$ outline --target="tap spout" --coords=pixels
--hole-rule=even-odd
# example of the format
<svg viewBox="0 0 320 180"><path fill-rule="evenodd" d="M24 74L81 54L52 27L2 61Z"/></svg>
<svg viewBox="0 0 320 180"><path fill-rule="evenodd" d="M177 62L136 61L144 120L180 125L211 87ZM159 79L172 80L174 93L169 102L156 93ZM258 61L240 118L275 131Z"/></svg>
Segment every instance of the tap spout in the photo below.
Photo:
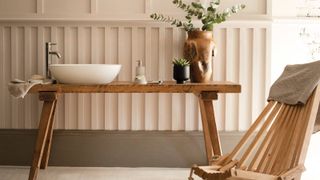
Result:
<svg viewBox="0 0 320 180"><path fill-rule="evenodd" d="M56 55L59 59L62 58L61 54L58 52L54 51L50 51L49 54L52 55Z"/></svg>
<svg viewBox="0 0 320 180"><path fill-rule="evenodd" d="M46 53L46 60L45 58L46 62L45 61L46 65L45 70L46 75L46 79L51 79L51 75L49 69L49 56L54 55L55 55L60 59L62 57L60 53L56 51L52 51L52 46L55 45L56 45L56 43L48 42L46 42L46 49L45 47Z"/></svg>

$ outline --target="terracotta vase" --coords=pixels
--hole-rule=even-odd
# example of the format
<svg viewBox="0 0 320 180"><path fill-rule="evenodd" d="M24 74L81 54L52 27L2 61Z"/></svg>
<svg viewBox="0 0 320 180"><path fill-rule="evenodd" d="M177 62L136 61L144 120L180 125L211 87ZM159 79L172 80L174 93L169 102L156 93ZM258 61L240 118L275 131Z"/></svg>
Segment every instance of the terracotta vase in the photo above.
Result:
<svg viewBox="0 0 320 180"><path fill-rule="evenodd" d="M204 83L210 81L212 74L212 61L213 51L215 47L215 44L213 40L213 32L211 31L191 31L189 32L188 33L188 37L184 45L184 58L188 59L190 62L190 78L191 82Z"/></svg>

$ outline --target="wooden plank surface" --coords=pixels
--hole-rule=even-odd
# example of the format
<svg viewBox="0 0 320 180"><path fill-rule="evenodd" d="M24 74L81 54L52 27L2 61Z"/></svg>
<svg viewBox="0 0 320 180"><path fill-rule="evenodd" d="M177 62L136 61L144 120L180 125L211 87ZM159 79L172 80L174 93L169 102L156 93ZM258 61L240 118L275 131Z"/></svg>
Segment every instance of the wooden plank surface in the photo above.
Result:
<svg viewBox="0 0 320 180"><path fill-rule="evenodd" d="M131 82L113 82L109 84L101 85L81 85L59 84L35 85L28 93L35 93L43 91L52 91L60 93L161 93L192 93L206 91L213 91L219 93L241 93L241 86L235 83L224 81L215 81L207 83L195 83L177 84L173 81L169 81L161 84L156 84L150 83L152 84L142 85L134 84Z"/></svg>

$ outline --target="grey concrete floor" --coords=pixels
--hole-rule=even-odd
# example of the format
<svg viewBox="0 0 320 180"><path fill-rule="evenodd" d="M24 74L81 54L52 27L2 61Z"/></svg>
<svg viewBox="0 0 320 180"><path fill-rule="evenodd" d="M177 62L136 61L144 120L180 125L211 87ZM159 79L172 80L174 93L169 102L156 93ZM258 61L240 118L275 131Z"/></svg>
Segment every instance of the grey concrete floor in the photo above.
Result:
<svg viewBox="0 0 320 180"><path fill-rule="evenodd" d="M49 167L45 170L40 170L38 180L106 180L104 179L113 180L180 180L186 180L189 174L189 169L185 168L121 168L113 167L115 168L99 167ZM318 163L320 162L320 132L312 136L307 157L305 164L307 171L303 173L302 180L320 180L320 174L319 167ZM0 166L0 180L26 180L28 176L29 171L29 167L7 166ZM198 177L194 179L199 180Z"/></svg>

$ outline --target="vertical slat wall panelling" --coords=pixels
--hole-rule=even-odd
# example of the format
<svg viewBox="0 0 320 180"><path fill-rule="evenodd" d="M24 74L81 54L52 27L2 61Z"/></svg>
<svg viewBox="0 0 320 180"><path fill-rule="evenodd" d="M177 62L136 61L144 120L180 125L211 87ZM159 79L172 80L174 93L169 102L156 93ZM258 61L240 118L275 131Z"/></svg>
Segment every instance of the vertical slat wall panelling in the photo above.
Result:
<svg viewBox="0 0 320 180"><path fill-rule="evenodd" d="M91 129L98 129L98 125L99 117L98 119L99 113L99 107L100 109L99 102L99 98L97 93L92 93L91 95L90 93L91 99L91 108L90 106L91 112ZM97 37L96 39L97 32L97 28L95 27L91 27L91 33L90 37L91 41L91 63L96 64L98 64L97 60L97 53L98 53L96 48L100 48L99 47L97 44Z"/></svg>
<svg viewBox="0 0 320 180"><path fill-rule="evenodd" d="M44 61L38 55L38 37L39 31L37 26L31 26L30 38L28 38L30 41L30 59L31 75L36 74L40 74L38 70L38 67L39 61ZM39 105L38 95L36 94L30 94L26 96L31 98L31 123L29 128L34 128L37 126L37 122L39 118L40 117L38 113L40 108L39 108L38 104Z"/></svg>
<svg viewBox="0 0 320 180"><path fill-rule="evenodd" d="M176 130L184 130L186 129L186 125L187 115L189 115L186 110L187 98L186 94L178 94L180 100L177 102L180 102L179 106L181 107L180 114L181 112L181 117L178 122L178 129ZM183 53L184 43L186 39L186 34L184 29L179 27L177 36L178 34L177 49L177 57L183 57Z"/></svg>
<svg viewBox="0 0 320 180"><path fill-rule="evenodd" d="M271 84L271 51L271 31L272 31L271 27L267 27L266 29L265 27L265 43L266 41L265 48L265 67L265 86L266 84L265 91L265 97L267 98Z"/></svg>
<svg viewBox="0 0 320 180"><path fill-rule="evenodd" d="M160 40L159 36L160 30L159 32L159 27L152 27L151 30L151 44L150 49L151 55L146 68L147 68L148 75L146 76L149 76L149 80L153 81L159 79L159 44ZM148 119L146 119L146 121L150 121L150 125L148 129L146 130L158 130L159 120L159 107L158 109L159 103L158 105L159 99L159 94L151 93L148 97L149 102L150 106L150 112Z"/></svg>
<svg viewBox="0 0 320 180"><path fill-rule="evenodd" d="M237 53L235 48L234 47L236 43L236 39L237 37L235 28L228 28L226 32L227 36L226 41L226 48L227 52L226 57L226 68L227 66L226 73L226 79L230 81L235 81L237 76L236 65ZM235 95L231 94L226 97L226 109L225 113L226 113L225 129L229 131L237 130L236 129L238 125L238 122L235 121L237 112L235 110L234 106L236 105L235 103L236 99Z"/></svg>
<svg viewBox="0 0 320 180"><path fill-rule="evenodd" d="M197 97L193 94L189 94L191 93L183 95L185 96L185 105L183 106L185 109L185 125L184 129L188 131L193 131L198 130L199 121L199 117L198 102ZM180 39L180 44L181 44L180 48L183 49L185 38L186 40L186 34L183 30L182 32L180 32L182 36ZM183 55L180 56L183 57Z"/></svg>
<svg viewBox="0 0 320 180"><path fill-rule="evenodd" d="M51 56L52 63L53 64L59 63L64 64L65 59L65 57L66 59L64 50L65 48L64 40L65 36L64 31L64 26L60 26L56 25L58 26L52 26L52 30L51 34L52 38L52 42L54 42L58 44L52 47L53 52L54 51L58 51L61 55L63 57L59 59L56 55ZM64 94L60 94L58 98L57 105L57 109L55 119L56 117L57 127L59 129L65 129L65 120L64 116L65 112L65 96Z"/></svg>
<svg viewBox="0 0 320 180"><path fill-rule="evenodd" d="M64 117L64 125L65 129L71 129L72 120L72 116L74 116L72 109L74 108L74 105L72 103L72 99L71 94L64 94L64 101L65 107L64 112L65 110ZM71 38L70 31L70 27L68 26L64 26L64 36L65 34L64 41L64 63L69 64L71 63L71 44L70 40Z"/></svg>
<svg viewBox="0 0 320 180"><path fill-rule="evenodd" d="M85 118L85 112L86 114L88 110L86 110L85 105L85 94L81 93L79 94L78 95L78 129L85 129L86 127L85 123L86 119L87 121L89 120ZM78 55L78 62L79 64L84 63L84 53L85 49L84 44L85 44L83 36L84 36L84 30L82 27L78 26L78 35L77 40L78 38L78 51L77 49Z"/></svg>
<svg viewBox="0 0 320 180"><path fill-rule="evenodd" d="M44 76L46 75L45 67L45 63L46 59L45 58L45 43L48 42L53 42L52 38L53 36L52 32L53 30L52 26L48 25L46 25L43 27L42 42L40 44L42 51L42 58L38 59L40 60L42 64L41 68ZM39 103L39 107L38 111L40 115L41 114L42 106L42 101L38 101ZM55 119L54 128L58 128L58 123ZM55 116L57 119L57 113L56 111ZM36 127L38 127L39 122L38 124L37 122ZM40 119L36 120L39 121L39 120Z"/></svg>
<svg viewBox="0 0 320 180"><path fill-rule="evenodd" d="M185 114L184 110L185 106L185 100L184 95L173 93L172 96L172 130L182 130L185 126L185 122L181 122L184 121L185 121ZM174 28L173 31L173 58L178 57L176 58L182 57L182 49L179 48L181 47L180 43L182 43L185 41L180 41L181 39L180 35L179 37L180 30L176 28Z"/></svg>
<svg viewBox="0 0 320 180"><path fill-rule="evenodd" d="M264 86L264 58L262 52L262 44L260 41L262 40L261 36L263 32L260 28L254 28L253 31L253 48L252 71L252 118L253 116L252 121L256 118L263 107L263 103L265 102L264 91L265 93Z"/></svg>
<svg viewBox="0 0 320 180"><path fill-rule="evenodd" d="M268 41L266 37L267 37L267 32L266 28L260 28L261 33L260 36L260 50L261 54L260 58L262 59L262 65L260 66L262 75L260 76L261 80L260 81L262 89L261 90L262 96L260 96L260 112L265 106L267 97L269 93L269 88L267 85L270 83L269 80L271 76L267 76L269 72L268 73L268 69L270 69L271 64L270 66L271 61L268 62L267 59L268 58L267 56L268 46L267 48Z"/></svg>
<svg viewBox="0 0 320 180"><path fill-rule="evenodd" d="M43 37L42 41L43 40L40 45L43 52L42 51L43 55L42 58L38 59L42 62L42 66L41 68L44 76L46 75L45 66L45 60L46 62L45 55L45 43L48 42L53 42L52 37L53 36L52 32L53 30L52 25L46 25L44 26ZM39 114L41 114L42 106L42 101L38 101L39 103L39 111L38 109ZM58 121L55 120L54 128L58 128ZM56 119L58 113L56 111L55 115ZM35 125L38 127L39 122Z"/></svg>
<svg viewBox="0 0 320 180"><path fill-rule="evenodd" d="M251 106L251 102L249 90L250 90L250 86L249 88L250 83L249 81L251 76L250 71L247 70L251 62L249 57L250 56L250 52L248 51L250 46L250 29L242 28L240 28L240 37L239 35L240 40L239 49L240 47L239 72L240 70L239 77L239 83L241 84L245 84L247 85L242 87L242 92L239 97L239 100L241 104L238 109L239 109L239 117L241 117L241 121L238 125L238 129L243 131L247 129L246 128L250 126L251 122L251 116L249 107Z"/></svg>
<svg viewBox="0 0 320 180"><path fill-rule="evenodd" d="M42 75L45 77L45 68L44 70L45 64L45 56L44 31L44 27L41 25L40 24L37 28L37 65L37 74ZM37 99L36 103L37 105L37 114L40 115L41 111L42 102ZM34 123L33 126L34 128L38 127L38 125L39 119L34 119Z"/></svg>
<svg viewBox="0 0 320 180"><path fill-rule="evenodd" d="M122 42L125 40L123 36L124 36L124 27L118 27L117 46L117 63L121 64L122 65L122 69L118 76L118 80L122 81L125 80L125 75L127 72L125 71L128 71L127 66L127 64L124 59L124 55L122 54L123 50L123 44L127 42ZM127 125L126 113L129 113L125 110L127 110L126 98L125 96L127 95L120 93L122 94L118 94L118 112L117 110L118 116L118 125L117 125L119 130L125 130Z"/></svg>
<svg viewBox="0 0 320 180"><path fill-rule="evenodd" d="M82 51L84 51L84 52L81 63L86 64L90 64L92 63L92 59L91 53L92 55L91 48L92 44L91 40L92 36L92 26L81 26L82 29L83 27L83 37L82 35L83 41L83 47ZM91 117L92 111L91 113L92 100L91 96L92 94L87 93L85 94L84 95L84 100L85 122L85 128L88 129L86 128L92 129L92 115Z"/></svg>
<svg viewBox="0 0 320 180"><path fill-rule="evenodd" d="M12 52L11 43L11 31L12 27L8 26L4 26L3 31L3 50L4 70L4 86L2 87L5 87L7 82L9 82L11 79L11 70L12 72L11 65L11 50ZM12 99L12 98L7 90L5 89L3 94L4 94L5 103L4 110L4 118L5 124L4 122L5 128L13 128L12 123L14 121L12 116L11 111L12 105L11 107Z"/></svg>
<svg viewBox="0 0 320 180"><path fill-rule="evenodd" d="M0 81L1 85L0 85L2 88L0 88L0 113L2 117L2 118L0 121L0 128L4 128L6 127L5 124L6 120L5 113L5 105L6 107L5 98L5 88L2 87L4 87L6 86L5 75L5 67L4 50L4 29L3 25L0 25Z"/></svg>
<svg viewBox="0 0 320 180"><path fill-rule="evenodd" d="M137 40L138 48L137 50L138 54L139 60L142 60L143 65L146 66L146 28L144 27L139 27L138 30L138 42ZM138 94L139 100L138 102L142 105L138 107L139 109L140 109L138 113L135 114L140 114L137 125L138 125L137 131L138 130L144 130L146 125L145 110L146 106L145 102L146 102L145 94ZM136 105L138 106L138 104Z"/></svg>
<svg viewBox="0 0 320 180"><path fill-rule="evenodd" d="M66 55L65 61L69 60L69 63L77 64L79 59L78 47L79 45L78 32L79 34L78 29L76 26L71 26L70 29L66 31L66 36L67 39L64 41L69 41L69 42L66 49ZM65 117L68 116L68 121L67 123L70 129L77 129L78 125L79 125L78 108L78 94L69 94L65 96L71 97L70 98L70 107L68 107L69 109L65 111L67 115L65 115ZM68 52L69 54L68 56L67 54ZM67 35L68 34L69 32L69 35ZM69 59L66 58L71 58Z"/></svg>
<svg viewBox="0 0 320 180"><path fill-rule="evenodd" d="M152 34L152 30L150 27L146 27L145 36L145 58L146 64L145 62L146 72L146 77L148 81L152 80L153 79L152 74L152 68L154 61L154 59L152 59L152 49L157 48L152 46L152 39L153 41ZM148 94L150 93L146 94L145 95L145 125L144 130L155 130L154 127L155 122L153 122L155 117L158 117L156 113L155 114L154 99L154 94Z"/></svg>
<svg viewBox="0 0 320 180"><path fill-rule="evenodd" d="M18 76L16 76L20 79L25 79L25 66L24 61L25 61L24 57L25 53L24 50L25 36L24 38L25 32L25 27L21 26L20 25L17 29L17 47L16 45L17 49L16 51L17 55L16 63L17 61L17 68L16 68ZM25 114L25 109L24 107L25 101L21 101L20 99L15 99L16 102L17 100L18 106L18 124L17 128L24 128L25 120L24 116Z"/></svg>
<svg viewBox="0 0 320 180"><path fill-rule="evenodd" d="M226 67L225 68L226 50L226 44L225 42L226 32L224 28L214 28L214 41L216 45L216 50L215 55L213 58L213 80L222 81L226 79L225 75L225 71ZM217 122L217 128L222 131L225 127L225 121L224 123L225 117L225 95L223 94L219 94L218 96L218 100L214 101L213 100L215 111L215 115Z"/></svg>
<svg viewBox="0 0 320 180"><path fill-rule="evenodd" d="M161 64L158 65L160 66L164 66L163 72L164 74L163 80L172 80L173 75L172 70L173 47L173 28L166 28L165 27L164 32L159 31L162 33L166 33L163 35L165 36L163 40L160 39L162 45L162 43L164 43L163 52L164 56L162 60L160 59ZM158 113L163 113L161 120L159 117L159 130L171 130L172 128L172 102L172 95L170 94L162 94L159 98L159 109L162 109L162 111Z"/></svg>
<svg viewBox="0 0 320 180"><path fill-rule="evenodd" d="M110 42L111 44L110 37L110 32L111 34L110 28L109 26L105 26L105 34L104 41L105 51L104 58L105 56L104 63L108 64L109 62L110 64L111 57ZM109 111L110 107L110 99L111 95L108 93L106 94L104 94L104 129L110 129L110 121L109 117L110 117Z"/></svg>
<svg viewBox="0 0 320 180"><path fill-rule="evenodd" d="M29 26L23 27L25 28L24 35L24 42L23 46L24 50L24 61L21 62L22 65L24 62L24 79L26 80L30 78L32 74L32 68L34 65L31 60L31 36L31 27ZM24 113L25 111L24 118L24 126L23 128L29 129L31 128L32 108L32 97L30 96L26 96L24 99L24 104L25 102L24 109Z"/></svg>
<svg viewBox="0 0 320 180"><path fill-rule="evenodd" d="M192 131L198 130L199 119L198 108L198 102L195 95L188 93L190 94L186 94L185 97L186 102L185 103L185 129L183 130Z"/></svg>
<svg viewBox="0 0 320 180"><path fill-rule="evenodd" d="M78 36L77 27L71 26L65 26L64 29L64 36L65 34L64 43L64 63L69 64L77 64L78 62ZM65 128L68 129L77 129L78 121L78 111L77 105L78 103L77 99L78 95L76 94L64 94L65 98L65 111L64 115L65 119L64 120Z"/></svg>
<svg viewBox="0 0 320 180"><path fill-rule="evenodd" d="M165 57L165 29L164 27L160 27L159 30L159 54L158 52L159 60L159 69L158 67L159 73L159 78L160 80L164 80L166 71L165 69L166 67L166 63L167 59L163 58ZM168 112L166 111L167 109L165 105L166 103L166 98L167 94L163 93L160 93L158 96L159 100L159 104L158 109L159 107L158 113L159 117L158 118L158 129L161 130L165 130L165 120L168 116Z"/></svg>
<svg viewBox="0 0 320 180"><path fill-rule="evenodd" d="M97 54L96 57L98 59L94 59L94 62L100 64L104 64L105 58L104 60L105 49L106 49L104 41L105 37L105 27L98 26L100 27L97 28L97 32L92 35L95 35L96 43L96 44L92 46L92 47L98 51L94 52ZM97 114L98 114L97 118L96 129L104 129L105 124L104 117L105 102L104 101L104 94L99 93L98 95L97 93L98 101L98 110Z"/></svg>
<svg viewBox="0 0 320 180"><path fill-rule="evenodd" d="M132 27L131 45L132 45L131 49L132 53L132 58L131 62L132 62L131 66L132 72L131 71L132 76L130 80L133 80L136 74L136 69L138 59L139 60L141 60L144 67L145 63L144 52L145 44L144 46L145 38L145 33L144 28ZM131 108L131 129L134 130L140 130L144 129L144 94L138 93L133 93L132 95Z"/></svg>
<svg viewBox="0 0 320 180"><path fill-rule="evenodd" d="M44 40L44 27L42 26L38 26L38 34L37 34L38 36L37 41L38 39L37 43L38 47L37 46L38 52L37 50L38 56L38 60L37 64L38 66L37 68L38 74L43 75L45 75L44 67L45 65L45 59L42 58L45 58L45 49L44 45L45 47Z"/></svg>
<svg viewBox="0 0 320 180"><path fill-rule="evenodd" d="M117 130L118 128L118 95L113 93L111 93L106 95L106 102L105 100L106 106L106 112L105 110L106 116L106 126L108 130ZM118 58L118 36L119 36L117 27L107 27L106 34L107 44L106 49L108 53L107 54L107 63L114 64L119 63L117 62Z"/></svg>
<svg viewBox="0 0 320 180"><path fill-rule="evenodd" d="M131 60L131 77L133 77L129 80L133 80L135 76L136 71L135 68L137 64L138 57L137 53L138 55L137 48L138 50L137 38L138 34L137 31L137 27L132 27L132 29L131 34L132 32L131 41L131 51L132 55ZM140 105L142 104L137 105L138 101L139 103L138 98L140 97L136 96L140 93L133 93L131 96L131 130L138 130L138 117L139 119L138 111L138 107L139 105L142 106Z"/></svg>
<svg viewBox="0 0 320 180"><path fill-rule="evenodd" d="M28 79L33 74L45 75L45 42L51 41L59 44L52 49L59 51L62 55L62 61L53 56L53 63L90 63L123 64L117 80L132 81L135 75L136 60L142 60L146 68L146 75L148 80L172 80L172 57L182 57L182 51L185 39L185 32L181 29L161 25L147 24L130 25L122 23L107 23L79 24L77 25L60 23L19 23L7 24L1 23L0 30L0 55L1 83L3 87L13 78ZM197 100L193 94L184 95L178 94L69 94L59 100L55 128L62 129L97 129L120 130L202 130ZM217 122L219 130L246 130L264 105L270 81L270 57L268 53L270 44L267 40L271 33L267 26L229 24L214 28L214 37L218 50L213 62L213 80L227 80L241 83L242 89L240 96L235 94L219 95L219 100L214 102ZM2 107L1 112L4 119L0 124L0 128L37 128L42 104L38 99L38 95L28 95L24 100L11 98L6 88L0 90Z"/></svg>
<svg viewBox="0 0 320 180"><path fill-rule="evenodd" d="M233 45L234 53L233 52L234 56L235 54L233 67L235 67L234 71L234 75L232 79L230 78L231 81L239 83L240 79L240 75L241 69L239 68L240 66L240 44L240 28L235 28L234 30L235 36ZM239 128L240 121L239 114L239 104L240 94L233 93L231 97L234 98L233 107L235 111L235 115L233 118L234 123L235 125L235 129L233 130L238 130Z"/></svg>
<svg viewBox="0 0 320 180"><path fill-rule="evenodd" d="M11 29L11 79L18 78L18 67L17 50L17 28L16 26L12 26ZM11 104L12 122L12 128L18 128L19 115L18 101L17 99L13 99L11 96Z"/></svg>
<svg viewBox="0 0 320 180"><path fill-rule="evenodd" d="M57 101L57 105L55 114L54 119L54 128L57 129L62 129L62 123L63 119L61 119L61 111L63 107L61 107L63 99L61 95L60 94ZM54 51L58 51L58 46L62 46L61 45L58 41L57 34L57 26L53 25L51 25L50 28L50 41L47 41L47 39L44 43L44 47L46 42L50 42L57 43L57 44L52 46L52 50ZM53 55L51 56L49 56L49 60L48 64L52 64L57 63L56 57ZM61 54L62 56L64 55L62 54ZM61 51L60 53L62 53ZM63 56L62 58L64 58ZM61 62L61 59L60 60Z"/></svg>
<svg viewBox="0 0 320 180"><path fill-rule="evenodd" d="M119 75L119 80L122 81L131 81L132 69L132 63L131 65L132 57L131 41L132 39L131 28L121 27L120 27L118 33L119 31L118 42L118 63L122 65L122 69L120 74ZM131 94L126 93L122 93L118 95L118 124L119 130L129 130L131 127L131 117L129 116L131 111Z"/></svg>
<svg viewBox="0 0 320 180"><path fill-rule="evenodd" d="M263 95L261 101L261 106L259 107L263 108L264 107L266 103L266 99L269 94L269 89L270 89L268 85L270 84L270 79L271 75L269 75L270 73L271 61L269 61L268 56L267 52L270 51L267 49L271 46L268 47L269 40L265 37L269 37L268 31L265 27L264 29L260 28L260 29L262 32L260 36L261 50L260 48L261 54L261 59L263 59L263 65L261 66L263 74L262 77L263 78L262 89Z"/></svg>

